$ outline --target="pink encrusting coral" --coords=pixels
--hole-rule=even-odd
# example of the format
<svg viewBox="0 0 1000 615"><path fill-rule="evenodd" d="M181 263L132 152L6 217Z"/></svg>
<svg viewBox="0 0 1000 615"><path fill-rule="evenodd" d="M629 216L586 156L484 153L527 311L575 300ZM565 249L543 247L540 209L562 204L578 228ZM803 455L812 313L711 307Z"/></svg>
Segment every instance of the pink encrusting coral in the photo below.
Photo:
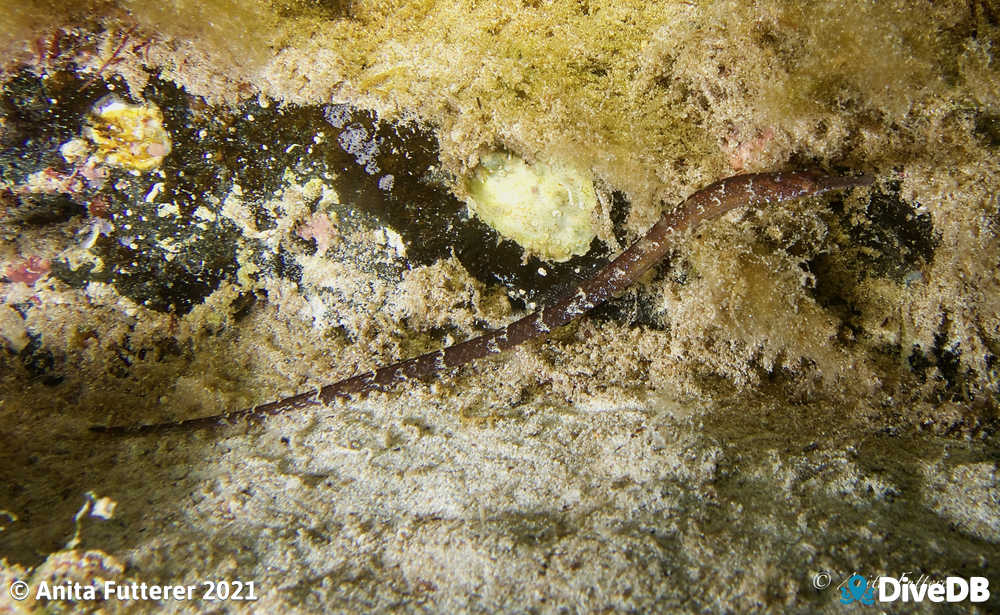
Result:
<svg viewBox="0 0 1000 615"><path fill-rule="evenodd" d="M296 232L298 236L306 240L315 240L317 248L317 253L321 255L325 253L328 248L337 238L337 231L334 223L327 214L320 212L316 212L311 215L308 220L299 227Z"/></svg>
<svg viewBox="0 0 1000 615"><path fill-rule="evenodd" d="M50 260L34 256L30 256L28 259L18 264L12 264L7 266L4 273L5 278L10 282L22 282L29 286L33 286L37 282L48 274L50 270Z"/></svg>

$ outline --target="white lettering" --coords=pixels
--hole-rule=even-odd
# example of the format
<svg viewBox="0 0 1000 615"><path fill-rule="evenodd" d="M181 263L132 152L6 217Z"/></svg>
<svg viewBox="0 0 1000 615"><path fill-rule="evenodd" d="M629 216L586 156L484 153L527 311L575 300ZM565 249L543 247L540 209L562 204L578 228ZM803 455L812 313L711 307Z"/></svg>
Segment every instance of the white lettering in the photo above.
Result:
<svg viewBox="0 0 1000 615"><path fill-rule="evenodd" d="M900 595L900 583L896 579L889 577L880 577L878 581L878 598L879 602L889 602L897 600ZM892 594L888 593L890 584L892 587Z"/></svg>
<svg viewBox="0 0 1000 615"><path fill-rule="evenodd" d="M990 593L988 589L988 579L984 577L970 577L970 596L969 598L971 602L984 602L990 598Z"/></svg>
<svg viewBox="0 0 1000 615"><path fill-rule="evenodd" d="M65 581L64 584L50 584L45 581L41 581L38 586L35 596L35 600L42 599L51 600L72 601L77 602L87 600L95 600L97 596L96 590L93 586L83 585L77 582Z"/></svg>
<svg viewBox="0 0 1000 615"><path fill-rule="evenodd" d="M925 585L918 586L912 583L908 583L904 588L903 597L904 602L908 601L911 597L914 602L919 602L923 601L924 596L927 590L927 586Z"/></svg>
<svg viewBox="0 0 1000 615"><path fill-rule="evenodd" d="M181 585L171 586L149 585L145 583L138 583L120 584L114 581L104 581L103 589L103 600L193 600L198 585ZM87 587L83 591L88 591ZM93 591L92 587L88 589Z"/></svg>
<svg viewBox="0 0 1000 615"><path fill-rule="evenodd" d="M56 584L49 581L40 581L36 587L31 588L35 600L79 602L99 600L137 601L194 600L200 585L151 585L145 582L121 583L108 579L99 585L90 585L67 581L61 584ZM221 592L216 599L255 600L253 583L234 582L235 592L230 596L230 584L219 584L214 586ZM249 588L249 593L245 598L241 593L244 587Z"/></svg>
<svg viewBox="0 0 1000 615"><path fill-rule="evenodd" d="M178 586L166 586L164 594L164 599L184 600L185 596L185 593L187 589L185 586L180 585Z"/></svg>
<svg viewBox="0 0 1000 615"><path fill-rule="evenodd" d="M969 592L968 582L963 577L947 577L946 582L947 591L946 596L946 600L949 602L956 602L965 600Z"/></svg>
<svg viewBox="0 0 1000 615"><path fill-rule="evenodd" d="M944 598L945 586L939 583L935 583L928 586L927 595L928 599L933 602L942 602Z"/></svg>

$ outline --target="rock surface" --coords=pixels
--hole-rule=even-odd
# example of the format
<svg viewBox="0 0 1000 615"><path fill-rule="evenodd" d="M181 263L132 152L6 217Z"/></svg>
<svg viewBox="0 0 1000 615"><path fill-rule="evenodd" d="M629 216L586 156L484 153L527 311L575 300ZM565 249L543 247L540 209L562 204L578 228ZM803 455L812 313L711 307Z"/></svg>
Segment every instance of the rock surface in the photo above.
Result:
<svg viewBox="0 0 1000 615"><path fill-rule="evenodd" d="M1000 491L998 485L1000 135L1000 14L988 3L759 3L537 2L102 1L16 2L0 25L0 492L0 612L175 612L217 609L224 612L750 612L843 613L839 588L852 576L985 576L1000 595ZM641 234L663 209L721 176L811 165L871 173L874 187L764 210L735 212L678 240L673 256L637 288L551 336L438 379L247 427L131 438L98 436L87 427L192 418L265 402L476 335L558 295ZM564 160L593 174L599 203L591 252L559 264L533 258L465 214L460 185L482 150ZM84 142L89 109L109 93L160 109L171 146L155 169L122 169L89 159ZM31 582L186 584L220 580L253 582L257 601L12 601L7 589L16 578ZM999 597L954 605L956 613L997 610ZM939 604L881 605L890 612L939 612Z"/></svg>

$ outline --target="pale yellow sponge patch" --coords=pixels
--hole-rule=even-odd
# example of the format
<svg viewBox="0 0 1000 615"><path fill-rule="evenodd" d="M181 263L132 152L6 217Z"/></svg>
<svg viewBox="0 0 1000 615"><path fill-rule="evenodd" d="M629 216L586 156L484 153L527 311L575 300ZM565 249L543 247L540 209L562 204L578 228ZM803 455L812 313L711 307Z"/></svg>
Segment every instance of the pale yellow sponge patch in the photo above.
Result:
<svg viewBox="0 0 1000 615"><path fill-rule="evenodd" d="M159 166L165 156L169 154L172 146L170 137L163 125L163 116L159 108L150 103L138 105L129 104L114 95L99 100L91 112L88 125L83 134L97 146L97 157L104 163L136 171L149 171Z"/></svg>
<svg viewBox="0 0 1000 615"><path fill-rule="evenodd" d="M553 261L565 261L575 255L585 254L597 233L592 220L598 204L592 178L589 174L572 168L540 163L529 165L522 159L511 154L498 152L485 155L466 181L469 209L503 236L516 242L528 251Z"/></svg>

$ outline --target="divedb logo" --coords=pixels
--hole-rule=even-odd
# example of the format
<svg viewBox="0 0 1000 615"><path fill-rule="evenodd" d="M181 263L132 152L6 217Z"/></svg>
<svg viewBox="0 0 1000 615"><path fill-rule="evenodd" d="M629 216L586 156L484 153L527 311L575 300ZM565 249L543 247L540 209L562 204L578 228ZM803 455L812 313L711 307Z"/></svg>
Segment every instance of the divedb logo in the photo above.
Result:
<svg viewBox="0 0 1000 615"><path fill-rule="evenodd" d="M960 602L967 599L971 602L985 602L990 596L988 579L984 577L948 577L943 580L932 581L921 577L915 582L910 582L905 573L901 578L879 577L876 581L878 589L878 601L883 602L904 601L921 602L925 600L932 602Z"/></svg>
<svg viewBox="0 0 1000 615"><path fill-rule="evenodd" d="M986 577L947 577L943 579L933 579L923 575L912 581L905 572L901 577L878 576L870 585L864 576L857 574L852 575L841 588L841 601L844 605L858 602L865 605L873 605L876 600L880 603L900 602L962 602L967 600L974 603L986 602L990 597L989 582Z"/></svg>

